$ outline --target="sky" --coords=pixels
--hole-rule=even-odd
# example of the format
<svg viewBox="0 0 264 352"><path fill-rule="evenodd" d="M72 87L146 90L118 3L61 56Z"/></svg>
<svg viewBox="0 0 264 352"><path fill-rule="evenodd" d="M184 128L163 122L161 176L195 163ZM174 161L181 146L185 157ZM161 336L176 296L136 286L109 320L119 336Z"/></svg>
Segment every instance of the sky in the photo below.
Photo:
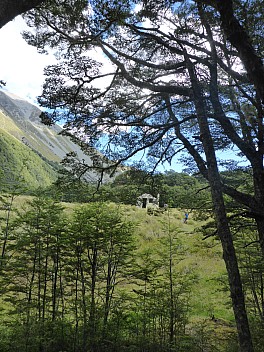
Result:
<svg viewBox="0 0 264 352"><path fill-rule="evenodd" d="M25 99L31 103L37 105L36 97L41 95L43 83L45 78L43 74L44 68L48 65L57 63L55 57L51 54L47 55L38 53L36 48L27 44L25 40L22 37L21 32L25 30L31 30L26 25L22 17L20 15L0 29L0 46L1 50L0 61L0 79L7 83L6 84L5 89L18 96ZM109 61L97 50L92 53L92 57L101 62L103 65L102 74L113 70ZM104 78L96 84L101 87L105 86L109 83L111 78Z"/></svg>
<svg viewBox="0 0 264 352"><path fill-rule="evenodd" d="M41 94L44 79L43 70L45 66L55 63L55 59L53 55L46 55L38 53L36 48L27 44L25 40L22 38L21 31L25 30L28 28L20 15L0 29L0 46L1 50L0 61L0 79L7 83L6 84L5 89L14 94L36 105L37 106L36 97Z"/></svg>

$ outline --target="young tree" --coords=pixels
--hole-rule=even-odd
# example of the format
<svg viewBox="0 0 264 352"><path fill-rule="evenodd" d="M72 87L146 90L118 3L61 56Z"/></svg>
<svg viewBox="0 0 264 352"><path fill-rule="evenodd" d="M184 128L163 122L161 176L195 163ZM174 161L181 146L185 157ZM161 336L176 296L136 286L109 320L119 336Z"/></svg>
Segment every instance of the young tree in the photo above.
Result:
<svg viewBox="0 0 264 352"><path fill-rule="evenodd" d="M132 223L123 220L122 215L117 206L101 203L90 203L75 210L73 220L70 229L71 237L73 242L72 247L77 255L75 271L76 283L76 287L80 287L80 291L82 304L83 330L83 343L82 350L86 351L88 347L91 351L95 351L99 344L107 341L107 328L109 317L111 314L112 305L115 298L115 289L119 282L120 277L125 277L125 271L127 268L132 249L132 241L133 227ZM79 298L79 291L77 288L76 293L77 300Z"/></svg>
<svg viewBox="0 0 264 352"><path fill-rule="evenodd" d="M4 274L2 278L3 293L7 295L7 299L16 312L20 316L24 326L23 348L25 351L34 350L33 346L38 345L40 351L44 349L44 345L51 347L49 339L44 337L48 332L49 328L45 328L48 321L53 323L63 317L63 299L62 280L60 270L62 263L62 253L65 249L65 242L64 238L65 230L65 223L62 216L62 206L50 199L36 198L27 203L25 211L21 212L14 227L15 235L12 233L13 240L11 246L12 256L6 265ZM51 332L51 341L56 341L55 334Z"/></svg>
<svg viewBox="0 0 264 352"><path fill-rule="evenodd" d="M13 173L11 169L5 167L1 170L1 174L0 178L1 182L1 186L0 188L1 194L0 199L1 205L0 210L1 208L3 214L0 218L1 238L1 244L2 248L1 251L0 264L0 268L3 269L6 256L7 249L9 238L10 231L12 224L12 214L15 210L14 203L15 198L20 195L27 191L24 180L23 176L20 175L25 165L23 164L17 175Z"/></svg>
<svg viewBox="0 0 264 352"><path fill-rule="evenodd" d="M180 237L181 231L177 228L173 228L170 223L171 221L169 211L168 214L167 220L164 224L164 233L161 238L159 250L160 262L163 273L160 284L156 286L157 291L163 298L159 301L163 302L161 309L164 315L164 328L168 337L168 343L171 349L180 346L180 336L184 335L185 327L187 322L188 306L191 287L195 280L195 274L192 269L184 267L180 269L179 263L184 259L184 254L186 251L181 242Z"/></svg>

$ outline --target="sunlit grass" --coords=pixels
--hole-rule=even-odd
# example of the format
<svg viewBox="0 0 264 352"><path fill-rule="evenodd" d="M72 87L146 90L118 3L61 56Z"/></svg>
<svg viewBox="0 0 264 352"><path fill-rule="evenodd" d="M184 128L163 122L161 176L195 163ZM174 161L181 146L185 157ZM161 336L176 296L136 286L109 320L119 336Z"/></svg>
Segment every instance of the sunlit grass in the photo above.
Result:
<svg viewBox="0 0 264 352"><path fill-rule="evenodd" d="M218 319L232 322L233 316L228 292L223 289L226 287L226 271L222 255L221 246L218 240L212 237L204 240L202 234L199 230L202 222L193 219L191 214L187 224L183 224L183 214L181 210L175 209L170 209L162 213L157 216L148 214L146 209L142 209L135 206L120 205L124 218L135 224L135 236L136 252L138 255L144 251L151 250L155 257L158 257L157 250L160 250L160 240L171 232L181 241L184 252L178 264L178 268L188 268L194 271L197 278L192 287L190 295L189 310L190 319L194 321L201 319L211 319L212 314ZM15 197L14 206L19 209L23 208L30 197L23 196ZM80 204L68 203L61 203L65 208L66 215L70 214L76 206L80 206ZM15 218L15 213L11 215Z"/></svg>
<svg viewBox="0 0 264 352"><path fill-rule="evenodd" d="M158 216L152 215L148 215L146 209L142 209L135 207L128 207L127 205L125 214L127 218L137 223L136 235L140 251L158 246L160 237L165 236L168 230L174 231L177 236L181 241L185 249L184 257L181 262L181 266L192 268L195 272L197 276L197 281L194 285L190 297L190 314L192 319L203 318L210 320L212 315L220 319L227 321L233 321L233 315L229 294L224 289L226 282L226 271L223 259L220 241L212 237L204 239L202 234L199 229L203 222L192 219L192 213L186 225L183 221L184 212L177 209L171 209Z"/></svg>

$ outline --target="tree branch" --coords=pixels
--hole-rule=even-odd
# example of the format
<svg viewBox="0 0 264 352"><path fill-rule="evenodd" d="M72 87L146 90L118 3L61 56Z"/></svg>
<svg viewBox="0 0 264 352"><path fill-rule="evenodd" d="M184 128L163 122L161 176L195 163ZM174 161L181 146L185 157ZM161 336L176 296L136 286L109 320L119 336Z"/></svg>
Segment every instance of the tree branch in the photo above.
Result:
<svg viewBox="0 0 264 352"><path fill-rule="evenodd" d="M45 0L1 0L0 13L0 28L1 28L16 17L17 16L38 6L45 2Z"/></svg>

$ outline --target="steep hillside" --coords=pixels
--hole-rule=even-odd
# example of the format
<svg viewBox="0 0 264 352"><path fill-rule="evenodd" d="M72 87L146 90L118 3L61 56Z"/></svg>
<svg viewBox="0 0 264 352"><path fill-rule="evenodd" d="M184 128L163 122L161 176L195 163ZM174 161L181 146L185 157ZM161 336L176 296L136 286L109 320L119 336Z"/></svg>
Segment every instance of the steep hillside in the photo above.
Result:
<svg viewBox="0 0 264 352"><path fill-rule="evenodd" d="M20 142L14 137L0 128L0 145L1 183L0 190L10 189L15 190L16 187L24 187L31 190L37 189L39 187L48 187L57 177L57 172L48 162L43 160L40 156L28 147Z"/></svg>
<svg viewBox="0 0 264 352"><path fill-rule="evenodd" d="M56 171L52 165L58 164L68 152L75 152L80 160L84 160L86 164L91 165L92 163L91 158L83 153L79 146L75 144L67 137L59 134L62 130L59 125L47 126L41 123L39 117L41 110L28 102L6 91L0 90L0 138L1 152L0 159L5 169L12 169L13 172L24 169L26 183L34 188L38 185L44 185L48 184L55 179ZM91 172L87 177L92 181L97 179L97 175ZM24 165L22 168L22 160Z"/></svg>
<svg viewBox="0 0 264 352"><path fill-rule="evenodd" d="M59 125L47 126L41 123L39 117L41 110L35 106L24 100L8 92L0 91L0 110L3 112L0 116L0 125L4 130L12 135L21 142L38 152L49 160L58 162L69 152L73 151L77 153L79 158L85 159L87 163L91 163L91 159L82 152L79 147L68 138L58 134L62 130Z"/></svg>

